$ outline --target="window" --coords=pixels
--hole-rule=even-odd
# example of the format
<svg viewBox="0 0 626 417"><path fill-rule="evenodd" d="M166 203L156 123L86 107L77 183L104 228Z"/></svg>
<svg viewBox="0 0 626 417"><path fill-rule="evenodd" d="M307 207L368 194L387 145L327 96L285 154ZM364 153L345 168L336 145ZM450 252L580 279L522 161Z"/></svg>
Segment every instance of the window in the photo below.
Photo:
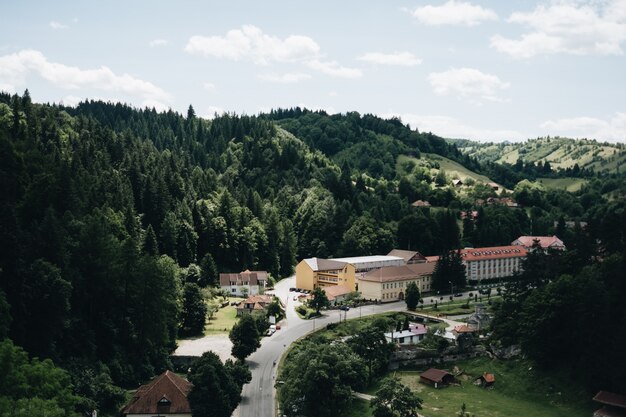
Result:
<svg viewBox="0 0 626 417"><path fill-rule="evenodd" d="M235 293L236 292L236 288L232 288L232 292Z"/></svg>

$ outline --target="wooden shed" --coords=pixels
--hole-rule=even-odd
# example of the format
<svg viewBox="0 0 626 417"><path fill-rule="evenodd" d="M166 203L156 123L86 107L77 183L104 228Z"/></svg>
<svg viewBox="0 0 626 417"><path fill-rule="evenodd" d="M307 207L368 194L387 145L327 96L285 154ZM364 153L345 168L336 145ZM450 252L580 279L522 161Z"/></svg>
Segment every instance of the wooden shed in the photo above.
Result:
<svg viewBox="0 0 626 417"><path fill-rule="evenodd" d="M485 372L475 380L475 384L484 387L488 387L492 386L495 382L495 375L490 373Z"/></svg>
<svg viewBox="0 0 626 417"><path fill-rule="evenodd" d="M421 374L420 375L420 382L433 386L437 388L451 384L455 382L455 377L450 373L446 371L433 368L431 368Z"/></svg>

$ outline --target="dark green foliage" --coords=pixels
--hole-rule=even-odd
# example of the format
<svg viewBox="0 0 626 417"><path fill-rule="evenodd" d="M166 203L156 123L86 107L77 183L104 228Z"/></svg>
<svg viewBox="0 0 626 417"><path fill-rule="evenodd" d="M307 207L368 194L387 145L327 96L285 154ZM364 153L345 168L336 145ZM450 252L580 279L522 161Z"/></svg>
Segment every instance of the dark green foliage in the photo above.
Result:
<svg viewBox="0 0 626 417"><path fill-rule="evenodd" d="M441 255L435 267L432 277L432 281L433 289L438 291L445 292L453 287L459 290L465 287L466 283L466 277L465 266L462 262L459 251L449 251Z"/></svg>
<svg viewBox="0 0 626 417"><path fill-rule="evenodd" d="M4 291L0 290L0 341L4 340L9 334L11 326L12 319L10 313L10 306L7 301Z"/></svg>
<svg viewBox="0 0 626 417"><path fill-rule="evenodd" d="M396 378L388 377L381 382L380 387L376 393L375 398L371 401L370 405L373 409L373 417L418 417L418 412L422 407L422 400L408 387L404 385Z"/></svg>
<svg viewBox="0 0 626 417"><path fill-rule="evenodd" d="M207 306L198 285L188 281L183 287L181 318L181 323L180 327L182 335L199 335L203 333L206 322L207 314Z"/></svg>
<svg viewBox="0 0 626 417"><path fill-rule="evenodd" d="M352 400L352 390L358 391L364 388L364 383L366 379L366 367L362 359L357 355L345 344L332 345L309 342L304 342L291 350L279 377L286 383L277 386L280 400L282 413L289 417L301 416L306 417L331 417L339 415L349 406Z"/></svg>
<svg viewBox="0 0 626 417"><path fill-rule="evenodd" d="M260 337L256 321L250 314L244 314L240 319L233 327L229 333L229 337L233 344L232 351L232 355L236 358L243 360L256 350L260 345L259 337Z"/></svg>
<svg viewBox="0 0 626 417"><path fill-rule="evenodd" d="M408 310L415 310L421 298L421 295L416 283L411 281L406 287L405 296L405 300Z"/></svg>
<svg viewBox="0 0 626 417"><path fill-rule="evenodd" d="M349 340L349 345L355 353L361 357L367 365L368 371L368 383L371 383L373 375L382 372L387 369L391 355L394 349L394 345L387 342L383 331L379 328L374 326L370 326L361 331Z"/></svg>
<svg viewBox="0 0 626 417"><path fill-rule="evenodd" d="M40 417L49 416L56 417L79 416L79 411L83 398L74 395L69 374L65 371L56 367L51 360L28 359L28 354L9 340L0 341L0 390L0 415L15 416L31 416Z"/></svg>
<svg viewBox="0 0 626 417"><path fill-rule="evenodd" d="M198 283L202 287L213 286L217 286L218 284L219 275L216 264L214 259L210 253L206 253L202 259L200 263L201 270L201 274Z"/></svg>
<svg viewBox="0 0 626 417"><path fill-rule="evenodd" d="M249 373L246 378L245 372L241 367L246 365L229 363L224 365L216 354L212 352L206 352L194 363L189 376L189 381L194 385L188 396L193 416L198 417L229 417L240 402L243 383L249 380Z"/></svg>
<svg viewBox="0 0 626 417"><path fill-rule="evenodd" d="M520 343L528 356L540 363L542 367L574 370L572 378L577 379L591 390L604 389L619 389L623 381L616 376L626 372L622 358L625 339L623 332L613 331L626 323L626 315L623 308L623 299L626 294L623 273L626 266L623 255L614 255L607 258L601 263L586 267L569 275L560 273L567 268L569 262L563 254L542 254L538 252L528 257L525 263L527 269L521 277L531 281L526 285L519 284L510 287L505 291L503 301L495 306L495 317L492 323L493 334L504 345ZM578 331L571 332L572 327Z"/></svg>
<svg viewBox="0 0 626 417"><path fill-rule="evenodd" d="M324 290L320 287L316 287L311 293L312 297L309 302L309 306L315 309L318 315L322 308L329 306L329 301Z"/></svg>

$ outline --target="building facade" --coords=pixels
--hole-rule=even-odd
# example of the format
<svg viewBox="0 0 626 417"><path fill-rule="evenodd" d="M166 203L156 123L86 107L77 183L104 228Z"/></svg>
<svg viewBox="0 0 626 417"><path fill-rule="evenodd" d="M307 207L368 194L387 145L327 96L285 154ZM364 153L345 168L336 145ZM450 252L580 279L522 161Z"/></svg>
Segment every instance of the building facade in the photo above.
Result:
<svg viewBox="0 0 626 417"><path fill-rule="evenodd" d="M385 267L373 270L357 278L358 286L360 292L363 298L371 300L377 300L385 302L395 301L404 299L406 288L410 282L415 282L418 288L422 293L431 291L432 285L432 274L436 265L435 263L418 263L399 266Z"/></svg>
<svg viewBox="0 0 626 417"><path fill-rule="evenodd" d="M527 254L527 249L522 246L503 246L499 247L469 248L460 250L461 259L466 267L466 277L469 284L479 284L483 281L490 281L513 276L515 273L522 270L522 262L525 258Z"/></svg>
<svg viewBox="0 0 626 417"><path fill-rule="evenodd" d="M301 261L296 267L296 287L305 290L312 290L319 287L325 287L341 285L345 286L351 291L356 291L356 271L354 265L348 263L330 259L313 258L309 258Z"/></svg>
<svg viewBox="0 0 626 417"><path fill-rule="evenodd" d="M265 271L251 271L247 270L239 273L220 273L220 285L221 289L227 291L230 296L240 296L255 295L263 293L268 281L268 273ZM245 292L244 288L247 288L247 295Z"/></svg>

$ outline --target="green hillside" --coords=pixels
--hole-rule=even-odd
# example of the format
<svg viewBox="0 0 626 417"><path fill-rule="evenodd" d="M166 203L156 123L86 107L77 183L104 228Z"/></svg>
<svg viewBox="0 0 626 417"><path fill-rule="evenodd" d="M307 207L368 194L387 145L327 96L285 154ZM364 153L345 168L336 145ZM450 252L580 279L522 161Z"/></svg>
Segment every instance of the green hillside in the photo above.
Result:
<svg viewBox="0 0 626 417"><path fill-rule="evenodd" d="M539 178L538 181L542 184L548 189L554 189L565 190L571 192L575 192L580 190L588 181L584 179L576 178Z"/></svg>
<svg viewBox="0 0 626 417"><path fill-rule="evenodd" d="M531 139L525 142L515 143L481 143L469 141L455 141L461 151L466 154L477 158L481 161L514 164L520 159L527 163L531 162L535 164L549 162L552 169L562 169L573 168L577 163L579 168L601 172L619 172L623 170L622 165L626 164L626 148L623 144L603 143L592 140L578 140L566 138L547 138Z"/></svg>

